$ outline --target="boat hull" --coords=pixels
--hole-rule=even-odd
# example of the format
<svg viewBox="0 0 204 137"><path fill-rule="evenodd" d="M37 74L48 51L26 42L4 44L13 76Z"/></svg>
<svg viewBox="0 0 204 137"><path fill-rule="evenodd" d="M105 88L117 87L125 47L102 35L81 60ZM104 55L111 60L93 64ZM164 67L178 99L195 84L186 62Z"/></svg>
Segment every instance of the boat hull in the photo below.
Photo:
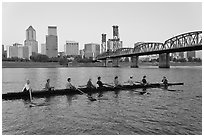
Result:
<svg viewBox="0 0 204 137"><path fill-rule="evenodd" d="M128 90L140 88L158 88L164 86L160 83L154 83L146 85L141 84L133 85L125 85L118 87L108 86L110 87L96 88L92 89L84 88L79 88L79 90L67 89L57 89L49 91L44 90L36 91L32 91L32 97L39 98L54 96L67 95L84 94L82 92L83 92L87 94L100 93L108 91L126 90ZM25 99L29 99L30 97L28 92L9 92L11 93L2 94L2 99L5 100ZM168 86L177 85L183 85L183 83L169 83ZM79 91L83 91L81 92Z"/></svg>

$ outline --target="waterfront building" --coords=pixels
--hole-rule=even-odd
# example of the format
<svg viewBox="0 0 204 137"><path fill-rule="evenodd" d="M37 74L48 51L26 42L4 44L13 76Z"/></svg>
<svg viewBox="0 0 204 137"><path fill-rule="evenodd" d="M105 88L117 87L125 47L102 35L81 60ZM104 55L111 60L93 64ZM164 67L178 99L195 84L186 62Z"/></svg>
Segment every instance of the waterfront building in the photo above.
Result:
<svg viewBox="0 0 204 137"><path fill-rule="evenodd" d="M26 31L26 40L24 41L24 45L27 46L28 46L29 50L29 57L34 53L38 53L38 42L36 40L36 33L35 29L31 26L29 26L29 27Z"/></svg>
<svg viewBox="0 0 204 137"><path fill-rule="evenodd" d="M10 58L14 57L18 57L18 46L14 45L12 46L10 46L9 49L9 56Z"/></svg>
<svg viewBox="0 0 204 137"><path fill-rule="evenodd" d="M66 41L66 45L65 43L64 48L65 55L79 55L79 43L74 41Z"/></svg>
<svg viewBox="0 0 204 137"><path fill-rule="evenodd" d="M84 47L84 54L86 58L91 58L95 59L97 55L98 56L100 53L100 44L94 43L87 43L89 44L85 44Z"/></svg>
<svg viewBox="0 0 204 137"><path fill-rule="evenodd" d="M41 54L46 55L46 44L42 43L44 44L41 44Z"/></svg>
<svg viewBox="0 0 204 137"><path fill-rule="evenodd" d="M107 52L106 51L106 34L102 34L102 38L101 49L101 53Z"/></svg>
<svg viewBox="0 0 204 137"><path fill-rule="evenodd" d="M108 39L107 44L107 51L115 51L120 48L122 48L123 44L122 46L122 41L120 41L119 35L119 31L118 26L112 26L113 28L113 39Z"/></svg>
<svg viewBox="0 0 204 137"><path fill-rule="evenodd" d="M8 58L7 57L7 52L4 47L4 45L2 45L2 59Z"/></svg>
<svg viewBox="0 0 204 137"><path fill-rule="evenodd" d="M83 48L82 50L78 51L81 53L79 53L82 58L82 60L85 56L85 53Z"/></svg>
<svg viewBox="0 0 204 137"><path fill-rule="evenodd" d="M195 58L196 56L195 52L196 53L195 51L188 51L187 54L187 58L192 57L190 58Z"/></svg>
<svg viewBox="0 0 204 137"><path fill-rule="evenodd" d="M57 31L57 27L55 26L48 26L48 35L46 35L46 54L49 58L53 57L57 57L58 55L58 42Z"/></svg>

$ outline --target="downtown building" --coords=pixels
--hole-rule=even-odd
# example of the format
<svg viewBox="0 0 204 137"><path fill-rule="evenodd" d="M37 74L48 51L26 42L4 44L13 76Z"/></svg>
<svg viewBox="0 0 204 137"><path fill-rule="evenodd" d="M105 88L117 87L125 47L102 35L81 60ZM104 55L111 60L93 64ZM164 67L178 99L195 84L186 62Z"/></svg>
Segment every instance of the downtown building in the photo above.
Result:
<svg viewBox="0 0 204 137"><path fill-rule="evenodd" d="M24 45L27 46L28 46L29 52L29 57L34 54L37 53L38 53L38 42L36 40L36 33L35 29L31 26L29 26L29 27L26 31L26 40L24 41Z"/></svg>
<svg viewBox="0 0 204 137"><path fill-rule="evenodd" d="M66 44L64 46L64 51L65 55L79 55L79 43L74 41L66 41Z"/></svg>
<svg viewBox="0 0 204 137"><path fill-rule="evenodd" d="M113 39L108 39L107 44L107 51L115 51L120 48L122 48L123 42L122 44L122 40L121 42L119 36L119 31L118 26L112 26L113 28ZM103 36L102 34L102 39L104 39Z"/></svg>
<svg viewBox="0 0 204 137"><path fill-rule="evenodd" d="M44 43L42 44L41 45L41 53L42 55L46 55L46 44Z"/></svg>
<svg viewBox="0 0 204 137"><path fill-rule="evenodd" d="M48 35L46 35L46 55L50 58L59 56L58 55L58 42L57 31L57 27L55 26L48 26Z"/></svg>
<svg viewBox="0 0 204 137"><path fill-rule="evenodd" d="M25 59L29 59L29 47L28 46L24 46L21 44L16 43L14 44L12 45L14 46L9 46L9 56L7 57L13 58L11 57L16 57Z"/></svg>
<svg viewBox="0 0 204 137"><path fill-rule="evenodd" d="M100 44L94 43L87 43L89 44L85 44L84 47L84 54L85 58L90 58L95 59L100 53Z"/></svg>

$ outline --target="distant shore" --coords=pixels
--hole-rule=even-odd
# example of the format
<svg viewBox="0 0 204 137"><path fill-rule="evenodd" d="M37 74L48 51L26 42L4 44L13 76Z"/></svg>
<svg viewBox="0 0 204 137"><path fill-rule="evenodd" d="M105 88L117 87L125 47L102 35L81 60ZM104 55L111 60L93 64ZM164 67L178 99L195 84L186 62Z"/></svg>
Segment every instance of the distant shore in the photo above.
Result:
<svg viewBox="0 0 204 137"><path fill-rule="evenodd" d="M59 63L57 62L12 62L2 61L2 68L54 68L71 67L100 67L103 65L99 62L93 63L69 63L69 65L67 66L59 65ZM202 66L202 62L170 62L170 66ZM157 64L149 62L142 62L144 63L139 63L139 66L157 66ZM130 62L120 62L119 65L121 67L130 67ZM109 63L108 62L108 67L109 67L113 64Z"/></svg>

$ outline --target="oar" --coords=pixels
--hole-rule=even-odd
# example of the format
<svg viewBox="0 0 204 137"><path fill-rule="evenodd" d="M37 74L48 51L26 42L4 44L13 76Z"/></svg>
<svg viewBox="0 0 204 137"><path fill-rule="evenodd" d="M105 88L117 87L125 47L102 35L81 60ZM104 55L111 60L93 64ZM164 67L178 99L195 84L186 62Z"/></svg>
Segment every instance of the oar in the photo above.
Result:
<svg viewBox="0 0 204 137"><path fill-rule="evenodd" d="M91 101L96 101L96 99L91 96L89 96L89 95L85 93L81 90L77 88L75 88L83 94L86 94Z"/></svg>

